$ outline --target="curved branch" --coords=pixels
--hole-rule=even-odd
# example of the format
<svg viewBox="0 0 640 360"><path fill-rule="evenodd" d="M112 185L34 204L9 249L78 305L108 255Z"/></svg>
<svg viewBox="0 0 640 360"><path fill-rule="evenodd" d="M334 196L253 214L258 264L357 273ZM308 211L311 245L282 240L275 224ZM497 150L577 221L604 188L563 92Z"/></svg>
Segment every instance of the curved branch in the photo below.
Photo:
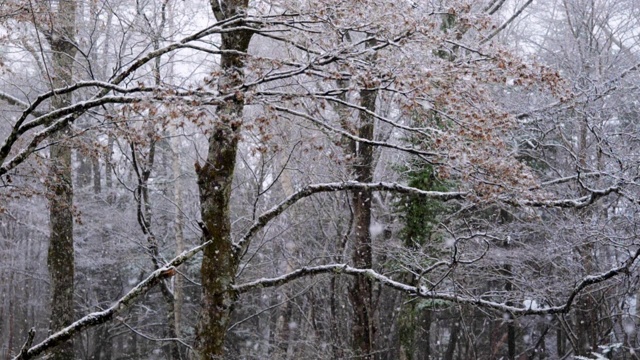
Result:
<svg viewBox="0 0 640 360"><path fill-rule="evenodd" d="M186 251L179 255L162 267L153 272L146 278L108 308L102 311L92 313L85 316L61 330L49 336L41 342L27 350L23 350L19 355L13 358L13 360L24 360L31 359L50 350L56 346L71 338L84 329L104 323L112 319L118 314L130 307L136 299L147 292L152 288L163 280L177 274L176 267L187 261L210 243L206 242L199 246Z"/></svg>
<svg viewBox="0 0 640 360"><path fill-rule="evenodd" d="M399 193L410 194L445 201L456 199L463 199L470 193L466 192L450 192L428 191L402 185L395 183L386 183L382 182L374 183L361 183L353 181L349 182L316 184L309 185L291 195L274 207L260 215L254 223L245 234L234 246L240 255L247 249L251 239L255 234L266 226L268 222L282 213L291 206L300 200L317 193L353 190L384 191L390 191Z"/></svg>
<svg viewBox="0 0 640 360"><path fill-rule="evenodd" d="M598 199L613 193L620 193L620 185L616 185L605 189L593 189L583 188L589 192L589 194L575 199L540 200L534 200L500 199L505 203L513 206L544 207L569 208L583 208L594 203Z"/></svg>
<svg viewBox="0 0 640 360"><path fill-rule="evenodd" d="M3 163L10 151L12 143L5 143L0 149L0 160L2 164L0 167L0 176L5 174L23 162L30 154L36 150L39 144L49 136L75 120L84 112L91 108L109 103L132 103L141 101L144 99L128 97L117 96L113 97L104 97L89 101L80 103L54 111L36 119L23 127L24 132L41 124L62 117L49 126L36 133L26 147L21 150L12 158L8 162ZM24 133L20 130L19 134Z"/></svg>
<svg viewBox="0 0 640 360"><path fill-rule="evenodd" d="M235 16L219 22L202 30L157 50L148 53L131 64L126 69L106 83L95 81L77 83L64 88L55 89L38 97L32 104L28 105L20 100L6 94L0 98L10 103L24 105L26 108L13 126L12 133L5 139L0 147L0 162L3 162L11 151L11 148L21 134L33 128L72 112L76 112L75 116L69 116L64 119L65 124L72 122L93 106L87 106L90 102L99 103L111 91L124 93L138 91L134 89L128 90L117 86L137 70L154 59L163 55L181 48L188 47L187 44L213 34L233 31L237 28L232 26L237 23L241 28L243 22L241 16ZM42 114L35 112L36 108L46 99L58 94L68 93L87 86L97 86L103 88L87 101L73 105L77 109L63 113L63 109L53 112ZM27 156L16 156L11 162L14 167L25 160ZM23 123L29 115L42 115L24 126ZM38 143L53 132L43 131L38 134L45 137L39 138ZM0 175L7 172L6 165L0 169ZM59 129L57 125L49 126ZM68 111L71 107L64 108ZM30 144L34 143L35 137Z"/></svg>
<svg viewBox="0 0 640 360"><path fill-rule="evenodd" d="M640 255L640 247L634 255L628 258L621 266L602 273L585 277L572 290L564 304L556 306L542 308L520 307L476 298L461 296L450 293L430 291L423 287L412 286L394 280L371 269L360 269L351 267L345 264L331 264L302 268L275 278L264 278L238 285L233 285L233 290L239 293L245 292L258 288L278 286L293 280L304 277L330 273L358 276L366 276L384 285L414 296L430 299L436 299L488 308L517 315L539 315L568 313L575 299L583 290L592 285L598 284L622 274L629 274L632 267ZM12 360L26 360L31 359L50 350L59 344L71 338L84 329L104 323L112 319L118 314L130 307L136 299L147 292L163 280L176 274L176 267L190 259L211 243L206 242L198 246L186 251L179 255L162 267L153 272L145 279L105 310L88 314L67 327L53 334L38 344L28 349L24 349ZM423 191L426 195L433 192Z"/></svg>
<svg viewBox="0 0 640 360"><path fill-rule="evenodd" d="M507 303L502 303L471 297L457 295L453 293L430 291L424 287L412 286L392 279L371 269L361 269L352 267L346 264L331 264L300 268L294 271L275 278L264 278L238 285L233 286L234 291L241 293L249 291L253 289L278 286L302 277L331 273L358 276L365 276L381 284L417 297L449 301L454 303L471 305L496 310L514 315L542 315L567 313L571 308L576 297L589 286L603 282L621 274L628 274L632 266L640 255L640 248L635 254L625 261L623 265L600 274L587 276L572 290L567 299L562 305L537 308L512 306Z"/></svg>
<svg viewBox="0 0 640 360"><path fill-rule="evenodd" d="M10 105L24 107L29 107L29 104L9 94L4 92L0 92L0 100L4 100L6 102ZM35 115L38 116L40 115Z"/></svg>
<svg viewBox="0 0 640 360"><path fill-rule="evenodd" d="M471 193L466 191L450 192L427 191L394 183L379 182L375 183L362 183L351 181L350 182L315 184L309 185L291 195L258 217L251 227L234 245L237 255L241 256L249 246L252 237L262 229L273 219L281 214L290 207L302 199L317 193L353 190L386 191L415 195L445 201L465 198ZM513 206L573 208L583 208L593 203L599 198L620 190L618 185L602 190L591 190L590 194L576 199L564 199L535 201L504 198L499 200Z"/></svg>

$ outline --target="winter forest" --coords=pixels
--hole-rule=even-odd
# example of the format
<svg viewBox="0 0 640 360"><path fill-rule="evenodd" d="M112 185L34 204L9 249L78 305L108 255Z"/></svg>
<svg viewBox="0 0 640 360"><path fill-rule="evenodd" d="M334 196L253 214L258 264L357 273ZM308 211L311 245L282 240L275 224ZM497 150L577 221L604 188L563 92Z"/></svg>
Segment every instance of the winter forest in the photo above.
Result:
<svg viewBox="0 0 640 360"><path fill-rule="evenodd" d="M461 359L639 359L640 343L640 0L81 0L0 0L0 360L241 359L357 359L376 360Z"/></svg>

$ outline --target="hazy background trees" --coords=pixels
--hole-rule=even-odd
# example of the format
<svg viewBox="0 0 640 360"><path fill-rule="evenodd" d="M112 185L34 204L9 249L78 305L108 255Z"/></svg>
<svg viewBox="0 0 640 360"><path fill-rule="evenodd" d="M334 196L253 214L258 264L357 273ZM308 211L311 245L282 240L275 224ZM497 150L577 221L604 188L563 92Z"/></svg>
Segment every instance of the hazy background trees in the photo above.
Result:
<svg viewBox="0 0 640 360"><path fill-rule="evenodd" d="M48 321L53 312L50 299L56 288L55 271L45 266L52 219L73 215L74 266L73 309L63 313L74 319L106 308L151 274L161 274L171 258L206 241L210 244L126 308L112 319L74 336L75 358L133 359L206 357L295 359L363 357L371 359L550 358L608 352L612 358L633 358L637 343L636 213L638 209L636 138L636 4L632 1L417 1L217 2L152 0L131 2L75 2L73 30L50 32L65 2L8 2L0 11L2 34L0 60L1 137L0 270L0 357L17 356L32 327L36 329L35 345L60 326ZM56 177L48 170L55 161L55 148L69 152L74 206L68 209L48 202ZM62 53L46 36L64 34L70 78L59 77ZM295 280L297 271L322 274ZM360 269L371 269L368 275L344 276Z"/></svg>

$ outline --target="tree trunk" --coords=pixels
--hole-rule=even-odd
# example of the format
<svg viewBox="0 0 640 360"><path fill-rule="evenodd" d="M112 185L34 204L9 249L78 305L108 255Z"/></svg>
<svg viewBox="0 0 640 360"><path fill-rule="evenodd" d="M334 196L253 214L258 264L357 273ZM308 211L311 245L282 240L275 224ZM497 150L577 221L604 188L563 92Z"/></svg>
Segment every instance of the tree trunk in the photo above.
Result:
<svg viewBox="0 0 640 360"><path fill-rule="evenodd" d="M71 159L71 148L64 144L64 139L69 130L65 128L52 136L50 151L51 165L49 170L50 174L49 192L50 228L50 240L48 254L48 267L51 278L51 290L52 296L50 326L51 331L56 331L72 323L74 311L73 304L74 282L73 214L73 193ZM52 61L54 76L51 80L54 87L58 88L72 83L74 58L77 50L74 45L76 6L75 0L60 0L52 34L49 38L52 52ZM69 340L54 350L52 360L74 359L73 342ZM57 109L70 105L72 100L71 94L55 95L52 100L52 108Z"/></svg>
<svg viewBox="0 0 640 360"><path fill-rule="evenodd" d="M100 194L102 189L101 180L100 162L98 157L94 156L92 159L93 177L93 190L95 194Z"/></svg>
<svg viewBox="0 0 640 360"><path fill-rule="evenodd" d="M183 198L183 192L181 178L181 147L177 136L173 145L172 170L175 178L174 197L175 204L177 208L176 212L175 225L174 232L175 230L176 254L180 254L185 250L184 229ZM182 337L182 311L184 300L184 278L180 275L174 278L174 317L173 321L174 331L177 337Z"/></svg>
<svg viewBox="0 0 640 360"><path fill-rule="evenodd" d="M278 349L275 359L290 359L292 351L291 340L291 330L289 325L293 315L293 308L291 303L293 291L286 287L280 290L283 299L288 299L279 307L279 315L276 321L275 332L275 339ZM280 176L281 183L283 192L286 197L293 195L295 191L288 173L284 170ZM291 273L294 269L288 259L283 258L279 267L282 273ZM286 166L286 159L280 156L280 166L284 169ZM295 254L296 247L294 243L290 249L287 243L288 250ZM259 192L261 189L261 183L258 184ZM275 250L279 253L283 250Z"/></svg>
<svg viewBox="0 0 640 360"><path fill-rule="evenodd" d="M460 329L460 323L461 319L457 318L453 324L451 330L449 340L444 357L443 356L444 360L453 360L457 343L458 337L458 333Z"/></svg>
<svg viewBox="0 0 640 360"><path fill-rule="evenodd" d="M230 208L230 198L243 111L243 100L239 97L234 97L217 108L217 118L209 142L209 147L206 162L203 166L196 164L196 170L200 194L203 240L213 242L204 249L201 271L202 283L202 307L196 331L194 358L199 359L220 359L224 357L224 342L232 308L236 298L232 288L240 260L233 247L231 235ZM221 74L218 80L220 94L228 94L234 92L233 88L241 84L243 79L243 57L235 53L225 53L220 57ZM243 53L247 51L252 33L244 30L221 34L221 50L233 50ZM219 21L236 15L245 11L248 0L211 1L213 12Z"/></svg>
<svg viewBox="0 0 640 360"><path fill-rule="evenodd" d="M357 355L366 360L373 358L375 327L373 313L373 283L369 278L357 276L349 292L350 298L354 313L354 322L352 331L353 337L353 347ZM352 259L354 266L358 268L372 268L372 242L370 230L371 222L371 206L372 192L367 190L353 192L352 197L355 232ZM373 181L373 146L361 143L355 143L355 162L353 166L356 181L369 183ZM359 120L358 137L365 139L373 140L374 130L373 116L361 110ZM361 90L361 106L371 111L375 110L377 91L373 90Z"/></svg>
<svg viewBox="0 0 640 360"><path fill-rule="evenodd" d="M400 343L399 356L400 360L413 360L413 356L415 348L415 331L417 326L416 321L416 302L413 301L408 304L403 306L398 320L399 324L399 339Z"/></svg>
<svg viewBox="0 0 640 360"><path fill-rule="evenodd" d="M113 186L113 176L112 178L113 168L112 160L113 154L113 148L115 143L115 139L112 134L108 134L107 146L106 151L104 155L105 167L105 184L108 189L111 189Z"/></svg>
<svg viewBox="0 0 640 360"><path fill-rule="evenodd" d="M13 294L10 294L8 302L8 335L6 335L8 340L7 346L6 359L10 359L14 347L13 343L14 339L14 314L15 310L13 302ZM8 289L14 289L14 276L15 272L11 272ZM4 325L4 322L1 324Z"/></svg>

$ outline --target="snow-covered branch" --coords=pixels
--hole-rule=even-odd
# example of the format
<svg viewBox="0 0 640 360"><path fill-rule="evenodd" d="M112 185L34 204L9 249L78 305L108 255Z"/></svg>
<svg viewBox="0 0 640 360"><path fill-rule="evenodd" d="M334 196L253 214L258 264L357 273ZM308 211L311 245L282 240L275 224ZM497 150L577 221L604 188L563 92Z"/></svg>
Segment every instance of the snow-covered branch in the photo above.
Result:
<svg viewBox="0 0 640 360"><path fill-rule="evenodd" d="M373 183L343 182L341 183L330 183L309 185L291 195L278 204L262 214L239 240L234 245L240 254L246 250L253 236L267 225L267 223L282 213L298 201L317 193L327 192L360 190L381 191L387 191L405 194L410 194L445 201L456 199L464 199L470 192L451 192L427 191L394 183L387 183L383 182ZM591 190L590 194L576 199L553 199L536 201L505 198L500 201L515 206L573 208L582 208L591 204L599 198L619 190L618 185L602 190Z"/></svg>
<svg viewBox="0 0 640 360"><path fill-rule="evenodd" d="M631 268L640 255L640 248L638 248L634 254L630 257L620 266L599 274L587 276L581 280L571 293L568 299L567 299L565 312L568 312L576 296L587 287L591 285L603 282L616 276L622 274L629 274Z"/></svg>
<svg viewBox="0 0 640 360"><path fill-rule="evenodd" d="M239 293L247 292L253 289L260 288L279 286L296 279L304 277L330 273L357 276L365 276L386 286L406 293L413 296L429 299L443 300L460 304L466 304L499 311L516 315L541 315L567 313L578 295L589 286L603 282L621 274L628 274L631 268L640 255L640 248L635 254L626 260L621 266L599 274L587 276L580 281L574 288L563 303L557 306L539 307L524 306L520 307L493 301L485 300L481 298L458 295L454 293L431 291L424 287L409 285L392 279L371 269L361 269L352 267L346 264L333 264L305 267L274 278L263 278L235 286L232 288Z"/></svg>
<svg viewBox="0 0 640 360"><path fill-rule="evenodd" d="M14 106L25 107L29 107L29 104L11 95L4 92L0 92L0 100L3 100L9 104ZM38 116L40 115L35 115Z"/></svg>
<svg viewBox="0 0 640 360"><path fill-rule="evenodd" d="M547 186L556 185L565 183L576 180L582 177L582 178L587 177L596 177L605 175L601 172L590 172L588 173L584 173L567 176L546 181L539 184L539 188Z"/></svg>
<svg viewBox="0 0 640 360"><path fill-rule="evenodd" d="M0 98L14 105L25 107L21 116L12 127L12 131L4 140L0 146L0 162L3 162L11 151L13 145L21 135L33 128L48 124L48 128L41 131L32 138L28 147L24 149L10 161L0 168L0 176L25 160L41 141L51 134L72 122L89 109L108 103L128 103L137 101L132 98L123 96L105 97L109 92L128 93L140 91L145 88L133 88L129 89L117 86L139 69L153 60L165 54L187 47L189 43L217 33L236 31L238 26L242 26L243 20L239 15L226 19L166 46L148 53L131 64L108 82L90 81L73 84L63 88L55 89L39 96L33 103L29 104L5 93L0 94ZM89 86L102 88L89 100L47 113L36 112L37 107L45 100L55 95L67 93ZM34 120L24 125L23 123L29 115L37 116Z"/></svg>
<svg viewBox="0 0 640 360"><path fill-rule="evenodd" d="M13 360L24 360L31 359L51 349L69 339L84 329L104 323L112 319L118 314L130 307L136 299L147 292L152 288L163 280L173 276L177 273L176 267L187 261L203 249L209 243L204 243L201 245L193 248L182 253L162 267L151 273L148 277L138 284L108 308L104 310L88 314L61 330L49 336L41 342L27 350L23 350L19 355L13 358Z"/></svg>
<svg viewBox="0 0 640 360"><path fill-rule="evenodd" d="M22 127L18 133L6 138L0 149L0 161L2 164L0 167L0 175L4 175L24 161L38 146L42 142L49 136L75 120L80 114L94 107L109 103L132 103L141 101L144 99L122 96L113 96L111 97L104 97L80 103L51 112L35 119L31 122ZM28 130L56 118L60 118L47 127L34 134L27 146L21 149L12 159L5 163L6 156L10 153L12 146L18 138L18 135Z"/></svg>
<svg viewBox="0 0 640 360"><path fill-rule="evenodd" d="M305 267L274 278L263 278L242 284L233 286L233 290L239 293L246 292L258 288L279 286L291 281L304 277L330 273L357 276L365 276L391 288L422 298L443 300L461 304L467 304L509 313L516 315L539 315L565 313L569 311L576 297L588 286L603 282L621 274L628 274L640 254L639 248L634 255L628 259L620 266L600 274L587 276L575 286L563 305L536 308L528 307L519 307L498 302L444 292L430 291L423 287L412 286L392 279L371 269L358 269L345 264L333 264ZM38 344L23 351L12 360L27 360L42 354L69 339L84 329L104 323L112 319L118 314L130 307L136 299L148 291L163 280L176 274L176 267L190 259L210 243L207 242L184 252L151 274L108 308L104 310L88 314L67 327L51 335Z"/></svg>
<svg viewBox="0 0 640 360"><path fill-rule="evenodd" d="M317 193L354 190L385 191L422 196L426 198L438 199L444 201L456 199L462 199L470 193L466 192L450 192L428 191L393 183L377 182L379 183L361 183L353 181L351 182L331 183L317 184L309 185L291 195L277 205L272 208L261 215L257 219L245 234L235 245L236 249L241 253L245 251L249 244L252 237L259 231L266 226L267 223L282 213L287 209L298 201L302 199Z"/></svg>
<svg viewBox="0 0 640 360"><path fill-rule="evenodd" d="M501 199L506 203L515 206L544 207L567 208L582 208L592 204L598 199L612 193L616 193L620 191L620 186L616 185L605 189L591 189L583 188L589 192L589 194L575 199L560 199L538 200Z"/></svg>

